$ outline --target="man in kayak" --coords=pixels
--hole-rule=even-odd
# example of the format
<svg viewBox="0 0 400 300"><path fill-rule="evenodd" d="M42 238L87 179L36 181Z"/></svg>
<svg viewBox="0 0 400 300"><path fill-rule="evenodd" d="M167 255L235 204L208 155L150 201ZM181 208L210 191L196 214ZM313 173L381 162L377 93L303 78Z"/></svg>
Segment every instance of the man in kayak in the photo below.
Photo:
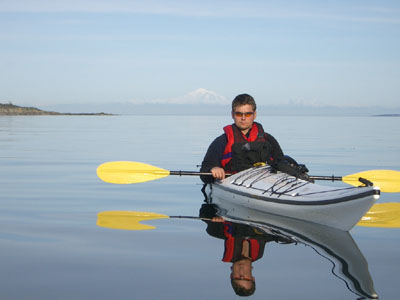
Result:
<svg viewBox="0 0 400 300"><path fill-rule="evenodd" d="M276 169L297 177L308 180L306 173L308 171L303 165L299 165L291 158L285 157L277 140L271 135L265 132L261 124L255 122L257 114L255 101L252 96L245 94L241 94L236 96L232 103L232 117L235 124L224 126L224 133L215 139L210 145L202 163L201 172L211 173L213 176L201 176L202 181L206 183L212 182L216 179L224 179L226 173L235 173L252 167L256 164L261 162L269 164Z"/></svg>

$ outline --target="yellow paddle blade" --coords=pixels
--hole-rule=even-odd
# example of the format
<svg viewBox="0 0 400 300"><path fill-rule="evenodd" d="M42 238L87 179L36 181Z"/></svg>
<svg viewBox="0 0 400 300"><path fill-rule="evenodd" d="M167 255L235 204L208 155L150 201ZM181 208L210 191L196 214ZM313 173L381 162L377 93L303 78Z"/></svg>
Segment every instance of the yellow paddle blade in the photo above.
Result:
<svg viewBox="0 0 400 300"><path fill-rule="evenodd" d="M122 211L104 211L97 214L97 220L96 224L101 227L112 228L110 229L133 230L147 230L154 229L157 227L139 223L142 221L157 219L169 218L169 216L161 214L148 212Z"/></svg>
<svg viewBox="0 0 400 300"><path fill-rule="evenodd" d="M357 225L361 226L370 227L398 228L400 228L400 203L382 203L378 204L374 204L370 210L365 214Z"/></svg>
<svg viewBox="0 0 400 300"><path fill-rule="evenodd" d="M382 192L394 192L392 193L400 192L400 172L392 170L369 170L371 171L366 171L354 174L349 175L342 177L342 181L348 183L348 184L357 186L362 185L359 181L360 177L364 178L372 182L374 186L379 187Z"/></svg>
<svg viewBox="0 0 400 300"><path fill-rule="evenodd" d="M112 162L105 163L101 165L97 168L97 174L100 179L104 181L109 183L120 184L126 184L139 183L157 179L165 177L170 175L170 171L156 167L151 165L138 162L124 161L118 161Z"/></svg>

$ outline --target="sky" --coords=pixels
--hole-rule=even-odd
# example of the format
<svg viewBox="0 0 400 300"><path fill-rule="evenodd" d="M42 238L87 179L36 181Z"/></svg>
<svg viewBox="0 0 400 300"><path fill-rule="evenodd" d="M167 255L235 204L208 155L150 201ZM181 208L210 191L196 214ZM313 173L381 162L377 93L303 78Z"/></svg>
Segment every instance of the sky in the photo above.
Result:
<svg viewBox="0 0 400 300"><path fill-rule="evenodd" d="M398 107L400 96L400 1L371 0L299 1L218 0L189 1L151 0L147 1L107 0L0 0L0 103L11 102L18 105L49 105L75 103L154 102L154 99L172 101L199 89L211 91L223 99L232 99L239 93L250 93L260 105L301 104L320 106L326 105L349 106L373 106Z"/></svg>

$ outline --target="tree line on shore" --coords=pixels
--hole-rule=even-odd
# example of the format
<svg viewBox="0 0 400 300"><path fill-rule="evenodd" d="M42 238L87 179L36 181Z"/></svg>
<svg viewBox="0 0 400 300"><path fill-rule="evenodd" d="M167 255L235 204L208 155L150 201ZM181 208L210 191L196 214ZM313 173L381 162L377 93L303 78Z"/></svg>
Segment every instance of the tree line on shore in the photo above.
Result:
<svg viewBox="0 0 400 300"><path fill-rule="evenodd" d="M5 103L7 104L0 103L0 115L111 115L103 112L99 113L62 113L51 111L47 111L43 110L33 107L27 107L19 106L15 105L10 102L11 103Z"/></svg>

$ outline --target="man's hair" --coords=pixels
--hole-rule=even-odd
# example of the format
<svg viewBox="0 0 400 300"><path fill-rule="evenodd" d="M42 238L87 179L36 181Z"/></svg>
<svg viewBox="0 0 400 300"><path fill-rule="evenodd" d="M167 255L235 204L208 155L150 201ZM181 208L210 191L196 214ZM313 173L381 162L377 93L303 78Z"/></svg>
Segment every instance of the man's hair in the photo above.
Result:
<svg viewBox="0 0 400 300"><path fill-rule="evenodd" d="M252 106L254 111L256 110L256 103L253 97L247 94L241 94L237 96L236 96L232 102L232 111L235 111L236 107L248 104Z"/></svg>
<svg viewBox="0 0 400 300"><path fill-rule="evenodd" d="M234 281L236 280L231 280L232 287L236 294L236 295L241 296L250 296L254 294L256 287L256 285L254 281L252 283L252 287L251 285L250 289L246 289L243 287L239 285Z"/></svg>

